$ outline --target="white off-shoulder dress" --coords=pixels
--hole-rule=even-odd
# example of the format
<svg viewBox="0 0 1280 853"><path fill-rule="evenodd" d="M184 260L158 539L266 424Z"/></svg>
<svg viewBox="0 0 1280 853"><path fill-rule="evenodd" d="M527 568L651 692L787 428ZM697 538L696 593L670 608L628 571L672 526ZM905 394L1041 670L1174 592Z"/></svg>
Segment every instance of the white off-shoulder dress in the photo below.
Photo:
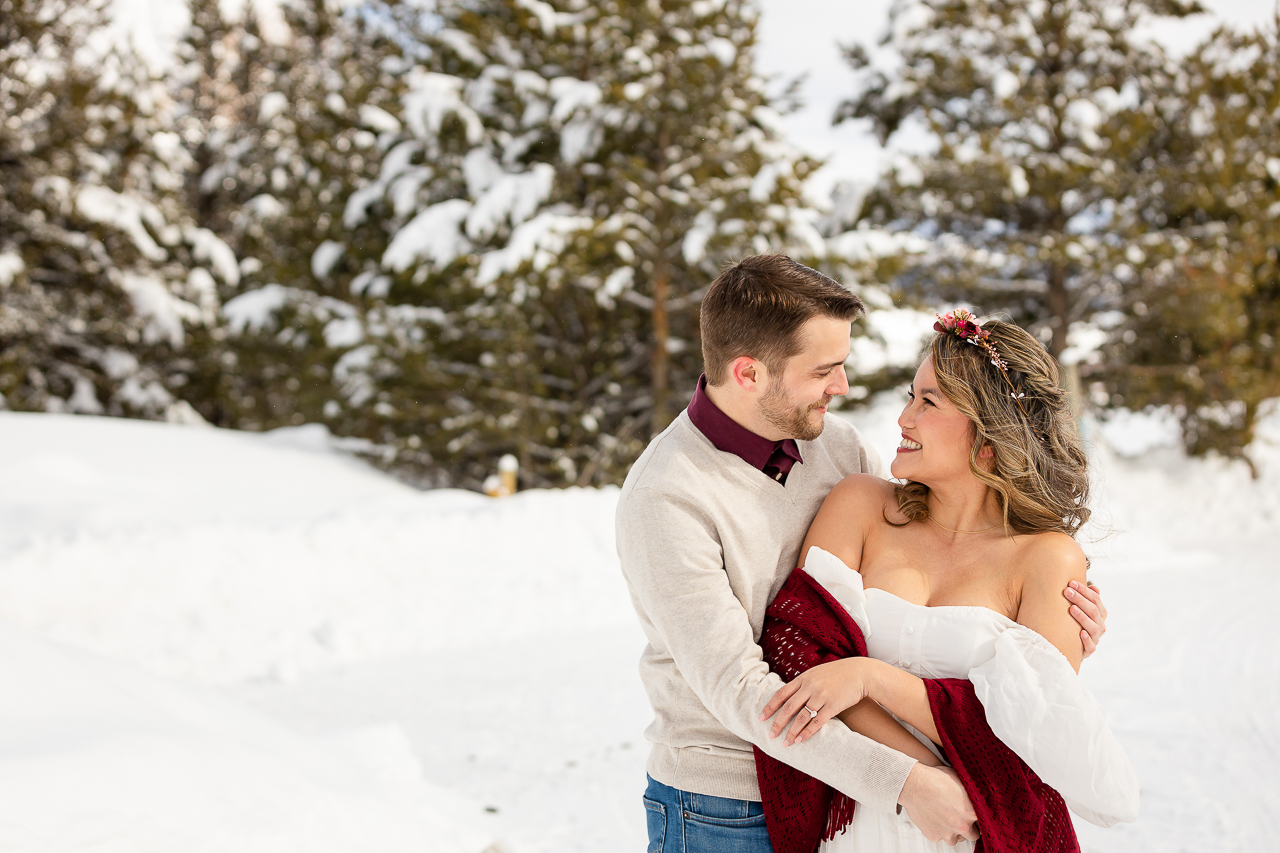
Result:
<svg viewBox="0 0 1280 853"><path fill-rule="evenodd" d="M843 606L865 635L869 656L896 666L922 678L967 678L972 682L994 734L1035 771L1040 779L1060 793L1074 814L1101 826L1137 819L1139 784L1134 766L1108 728L1103 711L1062 654L1039 634L983 606L928 606L913 604L881 589L863 589L861 576L832 554L815 547L807 553L805 570ZM852 823L838 837L821 845L820 853L945 853L973 851L973 842L963 841L955 846L928 841L906 815L857 808ZM937 754L937 747L908 724L907 728Z"/></svg>

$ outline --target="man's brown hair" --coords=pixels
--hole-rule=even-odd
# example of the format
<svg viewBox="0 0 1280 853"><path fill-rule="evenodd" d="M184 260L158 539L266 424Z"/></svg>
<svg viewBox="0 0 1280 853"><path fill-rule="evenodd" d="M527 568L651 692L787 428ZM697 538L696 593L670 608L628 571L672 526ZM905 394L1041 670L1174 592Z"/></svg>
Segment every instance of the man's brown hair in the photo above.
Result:
<svg viewBox="0 0 1280 853"><path fill-rule="evenodd" d="M719 385L727 379L729 366L738 357L747 356L761 361L771 373L781 373L786 361L801 351L800 329L810 318L817 316L852 321L865 312L862 301L838 282L781 254L751 256L724 270L711 285L701 303L700 324L705 374L710 385Z"/></svg>

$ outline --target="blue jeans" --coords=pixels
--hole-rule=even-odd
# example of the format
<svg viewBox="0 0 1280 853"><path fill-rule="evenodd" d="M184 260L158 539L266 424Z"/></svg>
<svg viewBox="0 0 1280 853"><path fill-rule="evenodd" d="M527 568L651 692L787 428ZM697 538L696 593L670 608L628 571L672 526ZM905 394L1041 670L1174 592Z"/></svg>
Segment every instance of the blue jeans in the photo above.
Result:
<svg viewBox="0 0 1280 853"><path fill-rule="evenodd" d="M773 853L767 830L761 803L692 793L678 790L658 782L648 777L648 786L643 799L647 814L648 840L647 853Z"/></svg>

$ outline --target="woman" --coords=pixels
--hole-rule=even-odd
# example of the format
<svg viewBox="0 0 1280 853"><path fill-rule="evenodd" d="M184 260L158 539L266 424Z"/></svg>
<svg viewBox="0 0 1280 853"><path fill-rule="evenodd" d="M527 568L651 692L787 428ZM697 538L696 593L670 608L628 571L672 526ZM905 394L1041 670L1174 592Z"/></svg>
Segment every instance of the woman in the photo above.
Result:
<svg viewBox="0 0 1280 853"><path fill-rule="evenodd" d="M866 735L934 765L942 763L944 742L960 750L940 727L939 685L966 678L976 719L1036 773L1028 779L1057 788L1075 812L1102 825L1136 818L1137 781L1131 765L1106 728L1099 708L1075 678L1083 653L1078 627L1059 596L1063 586L1082 587L1088 562L1072 535L1089 519L1086 463L1053 358L1022 328L993 320L982 326L966 311L958 310L940 318L899 422L903 437L890 470L901 486L866 475L852 475L833 490L815 519L802 549L804 574L823 586L864 635L868 657L853 657L813 667L782 688L764 709L764 718L774 715L773 736L785 734L787 745L808 738L834 716ZM908 818L858 808L828 827L823 852L974 849L972 840L953 838L930 844ZM1001 791L985 790L962 774L976 807ZM1063 850L1076 845L1064 809L1060 818ZM774 619L761 643L768 649L780 634ZM993 818L983 833L1016 832ZM989 848L1004 849L989 836Z"/></svg>

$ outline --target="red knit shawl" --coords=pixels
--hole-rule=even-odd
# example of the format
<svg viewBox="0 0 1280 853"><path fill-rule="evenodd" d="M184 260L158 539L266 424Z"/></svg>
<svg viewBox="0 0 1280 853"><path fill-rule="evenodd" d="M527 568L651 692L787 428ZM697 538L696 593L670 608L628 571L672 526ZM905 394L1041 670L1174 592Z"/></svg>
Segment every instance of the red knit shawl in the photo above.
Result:
<svg viewBox="0 0 1280 853"><path fill-rule="evenodd" d="M963 783L976 811L981 837L976 850L988 853L1079 853L1079 847L1064 800L993 734L971 683L965 679L924 679L933 717L942 740L942 752ZM842 658L867 655L863 634L849 615L819 583L801 569L794 570L768 609L760 644L773 671L788 682L813 666ZM839 791L755 749L756 767L770 837L775 853L814 853L823 839L830 840L852 821L855 803Z"/></svg>

